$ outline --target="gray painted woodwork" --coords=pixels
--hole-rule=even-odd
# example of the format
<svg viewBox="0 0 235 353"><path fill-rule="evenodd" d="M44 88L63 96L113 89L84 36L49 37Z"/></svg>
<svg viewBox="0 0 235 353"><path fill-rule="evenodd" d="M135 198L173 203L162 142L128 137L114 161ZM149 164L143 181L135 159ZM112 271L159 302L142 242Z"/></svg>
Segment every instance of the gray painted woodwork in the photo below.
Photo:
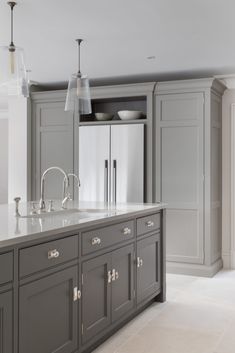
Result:
<svg viewBox="0 0 235 353"><path fill-rule="evenodd" d="M133 244L122 248L112 253L112 267L118 275L116 276L117 278L112 283L112 321L115 321L121 317L130 310L134 308L134 246Z"/></svg>
<svg viewBox="0 0 235 353"><path fill-rule="evenodd" d="M77 267L75 266L23 286L20 288L19 299L19 353L70 353L74 351L77 347L78 313L78 302L73 300L73 289L78 285L78 274Z"/></svg>
<svg viewBox="0 0 235 353"><path fill-rule="evenodd" d="M0 353L13 353L13 302L13 298L12 291L8 291L10 292L0 293Z"/></svg>
<svg viewBox="0 0 235 353"><path fill-rule="evenodd" d="M78 256L78 238L76 235L70 237L33 246L20 250L19 262L20 270L20 277L27 276L36 272L41 271L77 258ZM55 258L50 258L49 253L55 250L59 252L59 256Z"/></svg>
<svg viewBox="0 0 235 353"><path fill-rule="evenodd" d="M111 271L111 255L109 253L83 263L82 266L83 284L82 291L83 289L82 304L82 319L83 329L82 342L84 343L106 328L111 322L111 283L108 283L108 271Z"/></svg>
<svg viewBox="0 0 235 353"><path fill-rule="evenodd" d="M9 252L5 254L0 254L0 269L4 269L4 271L0 271L0 285L5 283L10 282L13 280L13 253L11 252Z"/></svg>
<svg viewBox="0 0 235 353"><path fill-rule="evenodd" d="M57 165L63 168L68 172L73 172L79 175L79 126L88 125L97 125L133 124L137 121L126 122L120 121L79 123L79 117L73 117L71 113L64 112L64 108L66 93L65 89L60 91L55 91L35 92L31 94L32 112L32 153L31 157L32 163L32 175L31 179L32 189L32 199L39 199L40 178L43 171L52 164ZM97 87L91 87L91 96L94 101L106 102L106 104L112 104L112 100L122 99L139 100L140 98L145 100L146 118L138 122L145 124L145 154L144 158L145 162L145 191L145 201L152 202L152 167L153 149L152 126L153 104L153 94L155 83L147 83L141 84L137 84ZM61 182L60 177L48 175L46 182L46 194L48 198L54 197L59 198L61 193ZM71 191L77 198L77 189ZM128 102L123 105L123 109L127 107ZM135 105L129 108L131 109L135 108Z"/></svg>
<svg viewBox="0 0 235 353"><path fill-rule="evenodd" d="M221 254L221 241L222 237L221 222L221 123L222 115L221 104L224 86L216 80L210 79L191 80L159 83L155 91L155 132L156 136L155 147L155 164L154 177L155 181L154 194L154 201L162 201L168 204L166 220L166 238L167 268L170 272L210 276L216 273L222 265Z"/></svg>
<svg viewBox="0 0 235 353"><path fill-rule="evenodd" d="M137 242L137 264L138 262L138 257L143 263L138 267L137 265L137 303L139 303L150 296L160 288L160 243L160 234L156 234L151 236Z"/></svg>
<svg viewBox="0 0 235 353"><path fill-rule="evenodd" d="M62 228L54 234L48 235L44 238L35 237L6 247L1 247L0 262L3 267L1 274L3 282L0 287L0 353L65 353L90 352L106 338L154 300L163 302L165 298L165 210L145 211L97 222L91 226L83 224L76 230L65 233ZM111 241L105 243L105 247L85 254L82 253L82 243L92 234L110 236ZM161 220L158 234L154 234L147 231L137 238L137 222L142 222L147 217L156 217ZM136 255L142 255L145 266L141 276L136 278L137 274ZM59 250L59 257L49 261L48 252L55 249ZM109 284L107 272L115 270L115 276ZM81 292L81 297L74 301L74 288ZM124 235L122 230L128 226L131 230L131 234ZM7 266L12 269L14 262L14 277L11 270L10 278ZM141 301L137 302L137 297L141 297ZM139 288L136 284L139 277ZM160 279L160 283L155 282ZM137 242L138 249L136 254Z"/></svg>
<svg viewBox="0 0 235 353"><path fill-rule="evenodd" d="M118 223L118 224L106 227L98 228L92 231L82 233L82 254L85 255L94 252L98 250L107 248L108 247L134 238L134 221L126 221L128 222ZM95 238L100 238L100 243L96 244L92 244L92 240ZM125 234L125 230L127 227L129 231L128 234Z"/></svg>
<svg viewBox="0 0 235 353"><path fill-rule="evenodd" d="M140 236L147 233L155 231L160 229L161 225L161 218L160 214L154 214L152 215L143 217L138 219L137 222L137 236Z"/></svg>

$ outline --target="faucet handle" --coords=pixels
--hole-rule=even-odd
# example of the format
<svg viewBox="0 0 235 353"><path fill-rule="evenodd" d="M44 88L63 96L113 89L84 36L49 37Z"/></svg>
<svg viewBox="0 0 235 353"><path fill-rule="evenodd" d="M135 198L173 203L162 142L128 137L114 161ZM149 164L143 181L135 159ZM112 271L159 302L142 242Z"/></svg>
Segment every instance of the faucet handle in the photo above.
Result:
<svg viewBox="0 0 235 353"><path fill-rule="evenodd" d="M30 214L33 215L37 214L36 203L37 202L32 202L31 205L31 210Z"/></svg>
<svg viewBox="0 0 235 353"><path fill-rule="evenodd" d="M56 210L54 208L53 205L53 200L49 200L49 203L48 212L52 212Z"/></svg>
<svg viewBox="0 0 235 353"><path fill-rule="evenodd" d="M15 204L15 215L16 217L20 217L19 208L19 202L21 201L21 197L16 197L14 198Z"/></svg>

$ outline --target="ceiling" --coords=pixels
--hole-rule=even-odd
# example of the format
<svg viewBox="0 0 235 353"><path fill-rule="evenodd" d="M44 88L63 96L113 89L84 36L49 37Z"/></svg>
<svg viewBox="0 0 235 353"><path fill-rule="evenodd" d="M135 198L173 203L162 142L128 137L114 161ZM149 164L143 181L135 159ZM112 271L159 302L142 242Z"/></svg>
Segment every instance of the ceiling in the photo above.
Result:
<svg viewBox="0 0 235 353"><path fill-rule="evenodd" d="M80 37L86 41L82 45L82 71L89 74L91 79L98 80L118 79L139 77L156 78L179 76L201 76L231 73L235 72L235 22L234 18L235 8L235 0L86 0L20 0L15 10L15 44L24 47L26 55L27 69L32 70L29 78L42 84L64 82L68 80L69 75L77 70L77 51L75 39ZM9 45L10 10L5 1L0 2L0 45ZM150 56L156 58L146 59Z"/></svg>

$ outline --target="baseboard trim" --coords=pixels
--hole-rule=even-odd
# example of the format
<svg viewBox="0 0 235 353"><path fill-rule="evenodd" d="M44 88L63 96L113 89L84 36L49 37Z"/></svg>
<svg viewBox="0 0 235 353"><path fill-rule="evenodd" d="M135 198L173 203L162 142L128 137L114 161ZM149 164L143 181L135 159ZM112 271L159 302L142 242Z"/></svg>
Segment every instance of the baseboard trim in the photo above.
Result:
<svg viewBox="0 0 235 353"><path fill-rule="evenodd" d="M231 269L232 268L231 265L231 253L229 252L223 252L222 254L223 264L223 268L227 269Z"/></svg>
<svg viewBox="0 0 235 353"><path fill-rule="evenodd" d="M210 266L194 264L181 263L173 262L168 262L166 263L166 267L167 273L179 274L196 276L207 277L212 277L223 267L223 263L222 259L220 259Z"/></svg>

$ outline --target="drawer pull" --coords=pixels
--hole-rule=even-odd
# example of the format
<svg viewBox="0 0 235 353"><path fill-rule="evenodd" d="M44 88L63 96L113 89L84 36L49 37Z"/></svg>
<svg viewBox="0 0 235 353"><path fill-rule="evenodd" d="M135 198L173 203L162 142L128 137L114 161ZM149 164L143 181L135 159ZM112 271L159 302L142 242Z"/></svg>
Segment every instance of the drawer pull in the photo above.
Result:
<svg viewBox="0 0 235 353"><path fill-rule="evenodd" d="M151 221L149 221L146 223L147 227L151 228L152 227L154 226L154 222L150 220Z"/></svg>
<svg viewBox="0 0 235 353"><path fill-rule="evenodd" d="M131 229L127 227L126 226L123 230L123 234L126 235L132 234L131 233Z"/></svg>
<svg viewBox="0 0 235 353"><path fill-rule="evenodd" d="M112 281L115 281L116 277L116 272L114 268L112 271Z"/></svg>
<svg viewBox="0 0 235 353"><path fill-rule="evenodd" d="M143 260L139 257L137 257L137 267L139 268L143 266Z"/></svg>
<svg viewBox="0 0 235 353"><path fill-rule="evenodd" d="M58 258L60 254L58 250L55 249L53 250L48 251L48 259L51 259Z"/></svg>
<svg viewBox="0 0 235 353"><path fill-rule="evenodd" d="M118 280L119 279L119 275L118 271L115 271L115 280Z"/></svg>
<svg viewBox="0 0 235 353"><path fill-rule="evenodd" d="M108 271L107 278L108 276L108 283L110 284L112 281L112 275L111 271Z"/></svg>
<svg viewBox="0 0 235 353"><path fill-rule="evenodd" d="M100 245L101 243L101 239L99 237L95 237L93 238L92 238L91 242L92 246L96 245Z"/></svg>

